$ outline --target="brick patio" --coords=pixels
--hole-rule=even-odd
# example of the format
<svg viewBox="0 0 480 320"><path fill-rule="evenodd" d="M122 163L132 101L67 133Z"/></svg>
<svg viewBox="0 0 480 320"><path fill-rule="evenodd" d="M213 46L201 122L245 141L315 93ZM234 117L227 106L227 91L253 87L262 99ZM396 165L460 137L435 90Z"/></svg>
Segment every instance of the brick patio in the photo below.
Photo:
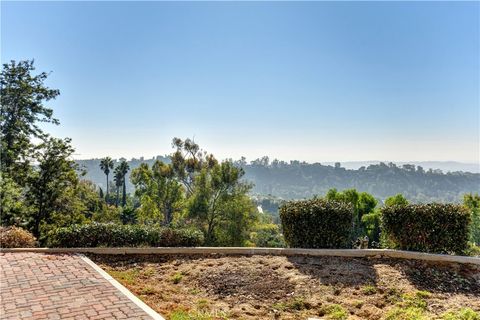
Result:
<svg viewBox="0 0 480 320"><path fill-rule="evenodd" d="M14 253L13 253L0 253L0 319L124 319L153 319L89 265L79 256L71 254Z"/></svg>

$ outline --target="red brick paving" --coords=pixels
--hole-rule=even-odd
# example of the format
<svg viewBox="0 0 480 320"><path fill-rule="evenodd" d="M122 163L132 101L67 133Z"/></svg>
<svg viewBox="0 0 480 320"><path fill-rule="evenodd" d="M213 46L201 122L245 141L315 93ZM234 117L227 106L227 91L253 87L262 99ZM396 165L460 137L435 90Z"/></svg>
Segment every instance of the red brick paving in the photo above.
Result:
<svg viewBox="0 0 480 320"><path fill-rule="evenodd" d="M89 265L78 256L70 254L14 253L0 253L0 319L69 319L73 320L82 319L153 319L119 291Z"/></svg>

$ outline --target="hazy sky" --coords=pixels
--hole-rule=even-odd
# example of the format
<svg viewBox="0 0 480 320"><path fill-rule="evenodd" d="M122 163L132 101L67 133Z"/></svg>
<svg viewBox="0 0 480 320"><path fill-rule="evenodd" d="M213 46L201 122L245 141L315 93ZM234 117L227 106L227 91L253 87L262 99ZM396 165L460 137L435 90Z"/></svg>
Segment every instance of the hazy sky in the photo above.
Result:
<svg viewBox="0 0 480 320"><path fill-rule="evenodd" d="M52 105L62 126L47 128L55 136L71 137L79 158L110 156L136 157L170 153L171 137L194 137L200 145L220 158L246 156L249 160L264 155L285 160L296 159L309 161L386 160L453 160L479 163L480 3L428 2L301 2L42 2L38 3L1 1L1 62L35 58L38 71L52 71L48 84L61 90L61 95Z"/></svg>

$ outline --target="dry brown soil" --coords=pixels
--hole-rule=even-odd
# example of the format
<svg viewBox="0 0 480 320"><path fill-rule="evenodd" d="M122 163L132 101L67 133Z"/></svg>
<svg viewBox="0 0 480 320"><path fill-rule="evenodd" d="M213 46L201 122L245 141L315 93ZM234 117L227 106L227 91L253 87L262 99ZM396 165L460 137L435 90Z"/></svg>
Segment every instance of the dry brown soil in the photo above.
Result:
<svg viewBox="0 0 480 320"><path fill-rule="evenodd" d="M276 256L174 255L138 255L110 256L91 255L92 259L155 310L168 318L175 311L181 310L210 316L201 319L305 319L309 317L330 317L325 312L330 305L339 304L346 310L349 319L383 319L390 309L397 307L403 295L421 290L430 292L425 311L428 319L435 319L447 311L467 307L480 312L480 270L478 266L447 263L442 264L398 259L387 259L296 256L292 257Z"/></svg>

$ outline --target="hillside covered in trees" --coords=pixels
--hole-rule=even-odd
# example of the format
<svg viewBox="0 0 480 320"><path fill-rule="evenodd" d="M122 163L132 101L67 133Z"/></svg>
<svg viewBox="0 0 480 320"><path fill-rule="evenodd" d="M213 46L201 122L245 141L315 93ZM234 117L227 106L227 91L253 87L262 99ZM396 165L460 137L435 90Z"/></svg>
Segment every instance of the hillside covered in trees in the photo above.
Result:
<svg viewBox="0 0 480 320"><path fill-rule="evenodd" d="M363 166L358 169L346 169L339 163L333 165L312 164L296 161L287 162L275 160L270 162L267 157L247 163L244 159L234 162L245 170L244 179L254 184L252 193L260 195L268 195L284 199L301 199L324 194L331 188L342 190L351 188L370 193L382 201L389 196L401 193L412 202L427 202L431 201L452 202L458 202L462 200L463 194L480 191L480 174L467 172L449 172L445 173L440 170L430 169L426 170L420 166L406 164L402 165L380 163L367 166ZM105 186L105 176L99 167L100 159L92 159L90 160L76 160L81 168L86 171L86 179L91 180L101 187ZM127 162L132 169L138 167L142 163L153 164L156 159L169 163L169 158L165 156L158 156L151 159L133 159ZM134 189L127 173L127 191L132 192Z"/></svg>

